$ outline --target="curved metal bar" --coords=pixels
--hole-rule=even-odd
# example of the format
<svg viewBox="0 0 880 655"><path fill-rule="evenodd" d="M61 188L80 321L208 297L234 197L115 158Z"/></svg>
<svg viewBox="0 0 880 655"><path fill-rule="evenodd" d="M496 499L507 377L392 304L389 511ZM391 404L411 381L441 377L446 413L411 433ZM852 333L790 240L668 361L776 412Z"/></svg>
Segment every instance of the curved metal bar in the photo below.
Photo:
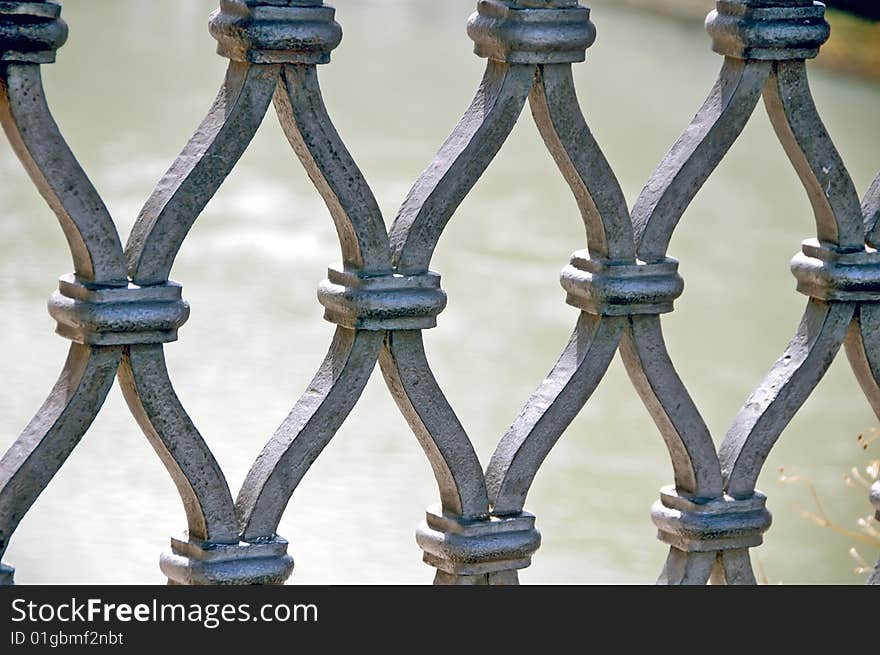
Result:
<svg viewBox="0 0 880 655"><path fill-rule="evenodd" d="M190 539L220 543L238 543L238 531L231 494L225 477L212 453L181 404L169 378L162 344L150 345L134 345L127 348L118 373L120 386L131 412L168 471L182 499L187 518Z"/></svg>
<svg viewBox="0 0 880 655"><path fill-rule="evenodd" d="M308 389L262 451L250 470L236 500L236 511L242 538L247 541L274 535L286 507L294 491L311 466L336 433L358 400L376 364L384 333L352 330L339 327L326 357Z"/></svg>
<svg viewBox="0 0 880 655"><path fill-rule="evenodd" d="M535 121L546 145L574 194L586 228L590 253L592 257L633 263L636 254L632 227L627 203L616 177L590 131L582 113L576 93L570 64L540 66L536 82L530 94L530 104Z"/></svg>
<svg viewBox="0 0 880 655"><path fill-rule="evenodd" d="M867 244L877 249L880 245L880 175L879 173L866 195L862 203L862 211L864 218Z"/></svg>
<svg viewBox="0 0 880 655"><path fill-rule="evenodd" d="M281 80L275 95L275 106L281 125L293 148L330 211L340 239L344 268L361 270L365 273L385 273L391 270L390 246L386 227L376 200L359 169L335 129L324 104L315 66L301 65L287 65L282 69Z"/></svg>
<svg viewBox="0 0 880 655"><path fill-rule="evenodd" d="M231 61L223 85L209 113L170 169L162 179L142 210L133 228L125 250L129 263L128 272L134 283L143 286L163 283L167 280L175 258L187 233L245 151L262 121L277 86L280 66L253 65Z"/></svg>
<svg viewBox="0 0 880 655"><path fill-rule="evenodd" d="M124 256L116 228L105 205L63 138L48 106L38 63L6 63L0 66L0 120L12 146L37 188L57 217L67 240L78 280L93 287L122 287L128 284ZM95 347L73 343L60 376L44 404L0 461L0 559L5 552L12 534L28 510L47 486L80 441L101 408L115 376L122 353L121 346ZM9 567L0 567L10 583Z"/></svg>
<svg viewBox="0 0 880 655"><path fill-rule="evenodd" d="M81 439L99 411L113 382L122 353L122 347L90 347L73 343L62 371L48 398L22 433L0 460L0 558L4 554L12 534L25 514L62 466Z"/></svg>
<svg viewBox="0 0 880 655"><path fill-rule="evenodd" d="M849 362L875 414L880 418L880 305L873 303L861 303L857 308L845 342L845 346ZM878 520L880 520L880 507L876 503L876 499L880 497L880 481L873 485L871 498L874 503ZM880 585L880 561L869 579L867 585Z"/></svg>
<svg viewBox="0 0 880 655"><path fill-rule="evenodd" d="M626 320L619 317L600 317L582 313L568 344L548 377L531 397L519 416L501 440L489 464L486 475L490 501L494 515L516 514L522 511L531 485L542 463L564 431L584 406L604 375L618 347ZM572 190L583 218L591 254L598 258L629 262L635 261L635 248L627 205L620 186L584 119L576 94L570 64L539 66L537 78L530 95L530 104L535 121L547 147Z"/></svg>
<svg viewBox="0 0 880 655"><path fill-rule="evenodd" d="M871 406L876 415L880 418L880 305L869 303L859 304L845 341L845 348L848 359L857 379Z"/></svg>
<svg viewBox="0 0 880 655"><path fill-rule="evenodd" d="M717 565L717 552L706 552L690 553L682 551L674 547L670 547L669 553L657 582L658 585L675 585L702 586L708 583Z"/></svg>
<svg viewBox="0 0 880 655"><path fill-rule="evenodd" d="M677 373L667 351L659 316L630 316L621 346L621 355L631 380L660 431L671 457L677 489L697 498L716 498L722 495L722 480L718 457L709 431L701 415Z"/></svg>
<svg viewBox="0 0 880 655"><path fill-rule="evenodd" d="M880 305L873 303L861 303L856 310L853 322L847 335L845 346L848 359L856 377L876 415L880 418ZM866 194L860 207L863 213L867 245L876 248L877 232L880 228L880 175L878 175Z"/></svg>
<svg viewBox="0 0 880 655"><path fill-rule="evenodd" d="M583 312L580 317L570 341L547 378L529 399L521 413L499 443L487 468L486 477L490 503L494 515L517 514L523 510L527 495L542 463L565 430L585 405L605 374L618 348L626 321L626 317L599 317Z"/></svg>
<svg viewBox="0 0 880 655"><path fill-rule="evenodd" d="M0 66L0 121L13 148L39 191L57 216L70 248L77 277L86 282L110 286L125 286L127 282L126 266L121 244L114 224L105 205L63 138L47 104L39 64L7 64Z"/></svg>
<svg viewBox="0 0 880 655"><path fill-rule="evenodd" d="M386 382L397 404L427 455L438 483L443 511L467 519L485 518L489 512L489 503L482 468L473 446L435 379L427 361L421 331L396 331L388 333L379 360Z"/></svg>
<svg viewBox="0 0 880 655"><path fill-rule="evenodd" d="M725 551L720 554L719 565L716 570L717 578L712 578L713 584L742 585L758 585L757 580L754 573L750 558L750 550L744 548Z"/></svg>
<svg viewBox="0 0 880 655"><path fill-rule="evenodd" d="M534 81L536 67L532 65L506 64L490 61L481 84L469 108L435 158L409 192L390 231L394 267L400 274L417 274L427 271L433 254L443 230L457 208L497 154L518 120Z"/></svg>
<svg viewBox="0 0 880 655"><path fill-rule="evenodd" d="M879 561L873 572L870 576L866 584L870 586L880 586L880 563Z"/></svg>
<svg viewBox="0 0 880 655"><path fill-rule="evenodd" d="M443 230L457 208L497 154L518 120L534 82L537 66L530 64L507 64L490 60L480 86L470 106L434 159L409 192L390 231L392 262L398 275L426 273ZM482 467L467 434L445 398L428 365L420 331L396 331L388 333L380 358L380 363L387 385L429 459L439 486L443 511L467 519L483 519L489 515L489 504Z"/></svg>
<svg viewBox="0 0 880 655"><path fill-rule="evenodd" d="M826 372L843 343L854 314L855 305L851 303L826 303L811 299L798 330L782 357L776 363L737 415L722 444L719 452L727 493L734 498L745 498L752 495L764 462L784 429L813 391Z"/></svg>
<svg viewBox="0 0 880 655"><path fill-rule="evenodd" d="M819 116L809 87L805 61L775 62L769 83L765 87L764 98L767 111L776 133L806 190L814 211L819 241L847 250L859 251L864 249L865 233L859 198L853 182Z"/></svg>
<svg viewBox="0 0 880 655"><path fill-rule="evenodd" d="M771 66L769 62L749 61L727 58L713 89L692 122L666 156L640 195L632 212L632 218L639 258L647 262L659 261L664 258L676 226L688 206L737 139L753 113L769 75Z"/></svg>
<svg viewBox="0 0 880 655"><path fill-rule="evenodd" d="M250 471L236 501L238 520L243 539L254 539L273 535L296 488L310 467L333 437L358 400L377 362L384 335L382 331L353 330L339 327L327 356L309 388L268 443ZM365 276L391 274L391 258L388 236L380 210L372 192L334 127L324 104L315 65L290 65L283 66L274 101L280 123L291 145L326 204L336 227L342 249L344 268Z"/></svg>

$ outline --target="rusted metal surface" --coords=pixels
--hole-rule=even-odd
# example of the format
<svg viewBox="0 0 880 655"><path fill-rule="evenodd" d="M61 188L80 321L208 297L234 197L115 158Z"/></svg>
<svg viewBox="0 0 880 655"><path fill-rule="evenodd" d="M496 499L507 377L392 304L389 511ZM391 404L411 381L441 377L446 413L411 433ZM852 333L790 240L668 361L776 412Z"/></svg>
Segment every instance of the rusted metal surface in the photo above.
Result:
<svg viewBox="0 0 880 655"><path fill-rule="evenodd" d="M524 509L529 490L545 458L598 387L618 350L669 451L675 478L651 511L660 541L670 546L661 584L755 583L748 550L760 544L772 521L756 482L770 450L843 346L875 413L880 409L880 176L861 202L810 95L805 60L815 56L829 34L822 5L805 0L720 0L707 22L714 50L725 57L717 82L693 120L650 179L631 211L608 161L593 138L576 96L570 65L583 60L596 35L589 10L573 0L481 0L468 28L476 54L489 60L471 106L405 199L389 231L371 191L328 116L318 81L317 66L326 63L343 36L332 9L318 0L223 0L209 21L220 54L230 60L225 80L205 119L145 204L124 249L102 201L64 142L43 95L39 65L50 62L68 34L56 2L0 2L0 119L16 153L57 216L70 246L75 273L63 277L48 306L61 336L72 341L68 362L44 406L0 462L0 556L22 517L82 438L117 377L132 413L178 488L189 525L161 559L161 568L172 584L267 584L284 582L294 569L287 542L275 532L297 486L355 406L376 364L432 466L441 497L416 532L437 584L515 584L541 543L535 517ZM341 244L342 262L331 265L317 295L326 319L338 327L327 355L305 394L263 448L235 498L210 449L175 393L165 363L164 344L175 340L189 313L180 285L169 279L175 258L192 226L243 154L272 104L294 152L327 205ZM587 236L560 275L568 303L581 312L562 355L500 440L485 472L461 423L435 380L424 349L422 330L434 328L448 300L430 261L447 225L508 138L527 103L540 134L575 197ZM739 412L719 450L667 352L660 316L672 312L685 287L667 247L687 207L738 138L762 97L775 130L807 192L815 214L816 238L805 241L791 268L808 303L800 328L783 355ZM0 582L12 583L12 567L2 566ZM875 484L871 500L880 513L880 490Z"/></svg>

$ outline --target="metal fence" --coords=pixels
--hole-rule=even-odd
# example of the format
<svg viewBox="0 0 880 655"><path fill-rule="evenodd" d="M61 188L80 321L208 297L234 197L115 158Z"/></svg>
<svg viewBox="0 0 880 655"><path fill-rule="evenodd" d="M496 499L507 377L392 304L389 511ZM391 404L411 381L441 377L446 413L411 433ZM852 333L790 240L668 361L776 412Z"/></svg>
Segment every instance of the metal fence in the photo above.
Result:
<svg viewBox="0 0 880 655"><path fill-rule="evenodd" d="M59 335L72 341L66 365L45 403L0 462L0 557L22 518L88 430L116 377L132 413L178 487L189 528L161 558L161 568L172 584L281 584L294 569L287 542L275 533L282 515L301 479L352 410L377 362L396 401L431 463L439 488L440 503L429 508L416 536L438 584L515 584L541 543L534 516L523 509L529 489L545 457L600 383L617 350L669 450L675 483L663 489L651 515L670 553L659 581L668 584L755 584L749 553L772 523L756 481L774 444L842 348L876 414L880 411L880 175L862 200L824 127L808 87L806 63L830 36L823 5L807 0L720 0L706 23L714 49L725 61L707 100L629 209L614 173L591 134L575 94L571 65L582 61L596 34L588 9L571 0L481 0L467 27L477 54L489 62L471 106L408 195L389 231L370 189L327 115L316 73L343 37L333 9L318 0L223 0L209 22L221 55L231 60L224 83L204 121L148 199L124 248L108 211L56 126L42 90L41 65L51 63L68 35L57 2L0 1L0 120L12 146L61 225L73 256L74 273L63 276L48 305ZM179 284L169 279L174 260L194 222L243 154L272 103L288 140L329 209L341 243L342 262L331 266L317 293L326 319L338 326L328 354L304 395L263 449L234 499L220 467L173 390L162 345L175 340L190 311ZM587 235L586 248L576 251L560 277L569 304L582 310L571 338L554 367L501 439L484 473L470 441L432 373L421 338L447 304L438 274L430 269L432 256L447 222L491 163L527 104L544 141L578 202ZM741 133L762 98L778 137L803 183L815 213L817 237L804 242L791 267L808 304L796 336L740 411L718 450L666 351L660 316L670 312L685 287L667 247L684 211ZM13 583L13 567L3 564L0 582ZM880 514L880 482L870 499Z"/></svg>

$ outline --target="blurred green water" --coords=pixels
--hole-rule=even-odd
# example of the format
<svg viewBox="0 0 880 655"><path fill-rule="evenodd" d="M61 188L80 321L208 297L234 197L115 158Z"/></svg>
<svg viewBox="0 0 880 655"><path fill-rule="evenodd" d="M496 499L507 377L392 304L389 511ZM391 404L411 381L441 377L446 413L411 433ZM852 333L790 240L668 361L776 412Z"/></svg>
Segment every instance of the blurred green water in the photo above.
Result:
<svg viewBox="0 0 880 655"><path fill-rule="evenodd" d="M179 342L167 347L169 366L178 393L237 489L255 455L308 383L329 342L333 327L323 322L313 291L339 250L329 218L271 115L251 149L196 225L173 270L194 310ZM526 398L549 370L576 319L557 283L558 271L585 241L575 204L526 114L508 144L451 223L434 260L451 300L438 328L425 335L431 364L484 462ZM794 331L804 304L788 271L789 258L813 229L807 198L760 112L686 215L671 246L689 286L675 313L664 320L672 357L717 439ZM204 25L215 0L68 0L63 4L72 37L45 75L48 97L61 127L126 235L143 201L212 102L225 68ZM467 105L482 72L463 27L473 0L335 0L347 38L320 75L332 116L380 201L389 224L404 195ZM617 361L599 390L544 464L528 503L544 536L544 545L522 578L527 583L652 582L666 557L649 519L649 506L673 476L662 441ZM352 416L296 492L279 532L289 539L297 565L293 583L424 583L432 578L413 539L414 526L437 495L430 468L377 373ZM159 583L158 554L186 523L172 484L115 390L89 434L19 527L6 556L20 583ZM720 65L702 30L604 6L593 13L600 39L575 72L586 115L631 201L701 103ZM776 520L756 558L772 582L856 583L847 540L803 521L796 508L810 505L807 490L777 483L778 466L811 476L834 518L849 526L869 511L866 494L843 487L841 475L866 457L856 446L856 434L877 424L842 357L783 436L760 478ZM42 401L64 359L67 344L54 335L44 302L70 264L61 232L6 145L0 147L1 222L0 355L7 384L0 396L0 448L6 448ZM880 88L817 72L812 79L818 105L859 188L865 190L880 164Z"/></svg>

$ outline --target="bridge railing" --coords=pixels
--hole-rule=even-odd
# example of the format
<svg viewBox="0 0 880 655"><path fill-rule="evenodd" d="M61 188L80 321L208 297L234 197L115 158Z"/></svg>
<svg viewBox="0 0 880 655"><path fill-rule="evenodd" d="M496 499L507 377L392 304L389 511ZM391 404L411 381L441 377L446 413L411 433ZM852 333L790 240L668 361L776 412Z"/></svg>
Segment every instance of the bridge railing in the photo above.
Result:
<svg viewBox="0 0 880 655"><path fill-rule="evenodd" d="M724 59L717 83L630 209L609 163L593 138L576 96L571 67L583 60L596 35L589 9L572 0L481 0L467 27L477 55L489 61L472 104L402 204L389 231L371 190L332 124L319 87L318 72L343 37L333 9L318 0L223 0L209 22L220 55L230 60L226 77L205 119L145 203L124 248L110 213L61 135L44 96L40 66L52 63L68 34L56 1L0 2L0 122L26 170L58 218L73 258L73 273L62 276L48 306L60 336L71 341L67 362L48 399L0 462L0 557L22 518L81 440L117 379L133 415L180 491L188 528L161 557L161 568L172 584L283 583L294 569L287 542L275 532L300 481L353 409L376 365L434 469L441 502L429 508L415 535L438 584L513 584L542 542L525 500L544 459L596 389L617 350L668 448L675 476L651 512L669 555L659 581L668 584L755 583L749 553L772 523L756 481L772 447L843 348L875 413L880 409L880 175L861 201L810 94L806 63L830 36L823 5L807 0L720 0L706 22L713 48ZM325 359L303 397L261 451L237 496L171 386L162 345L175 340L190 311L179 284L169 278L177 254L195 221L243 154L272 106L294 151L329 208L343 253L316 292L326 319L338 327ZM440 275L431 269L431 258L449 220L497 154L528 104L539 132L578 202L587 235L561 272L566 301L582 312L556 364L499 442L486 470L432 373L423 344L421 331L434 328L447 302ZM666 351L661 322L685 287L667 247L685 210L741 133L762 99L779 139L805 188L815 214L816 235L803 243L791 266L807 306L798 332L734 419L719 450ZM0 582L12 583L13 567L2 564ZM870 498L880 514L880 483Z"/></svg>

